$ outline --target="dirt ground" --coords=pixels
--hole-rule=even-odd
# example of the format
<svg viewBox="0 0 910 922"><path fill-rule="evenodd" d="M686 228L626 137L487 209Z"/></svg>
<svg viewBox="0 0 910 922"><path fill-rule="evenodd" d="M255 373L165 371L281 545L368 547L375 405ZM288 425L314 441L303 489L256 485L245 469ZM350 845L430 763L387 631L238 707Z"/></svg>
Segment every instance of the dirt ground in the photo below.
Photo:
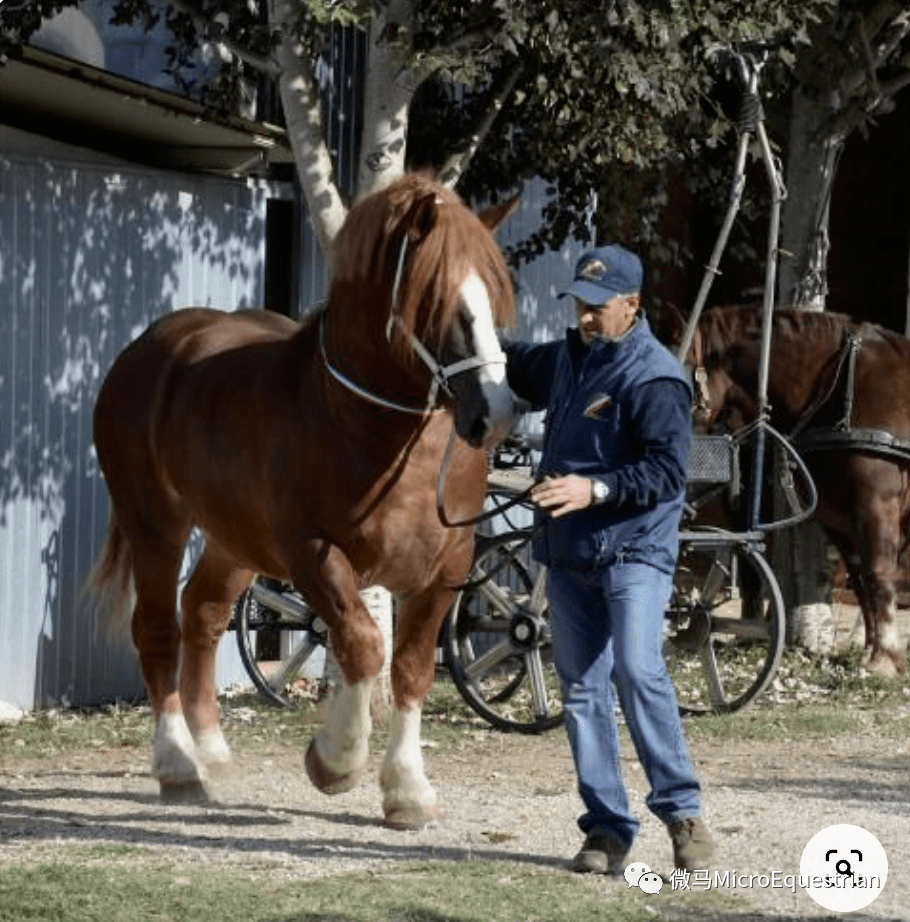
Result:
<svg viewBox="0 0 910 922"><path fill-rule="evenodd" d="M308 740L296 732L257 735L255 714L226 702L226 732L236 751L235 767L211 783L212 802L202 805L161 805L148 770L149 746L132 738L113 748L100 739L52 757L35 758L8 727L0 747L0 867L52 860L111 861L111 847L120 849L123 863L152 862L157 866L185 860L273 879L306 879L368 870L393 871L398 866L418 861L503 860L563 874L582 839L574 821L580 810L568 745L562 728L537 737L501 734L485 727L458 732L453 742L425 747L426 770L440 797L445 815L425 829L403 833L383 826L377 779L381 753L374 751L365 781L357 790L330 799L316 792L305 778L302 755ZM710 869L754 884L712 888L697 896L702 915L687 914L686 895L667 884L659 895L640 894L667 918L710 918L744 922L776 918L805 921L837 917L814 902L801 888L760 886L760 875L798 875L803 848L818 831L835 824L859 825L877 836L890 863L886 885L876 900L849 919L910 919L910 739L875 732L876 720L868 720L869 732L791 739L783 732L757 742L704 741L691 732L690 749L703 785L705 814L720 846ZM644 808L647 783L630 745L623 752L624 776L643 829L630 857L669 877L672 871L672 850L663 826ZM909 724L910 697L890 710L885 719ZM628 889L623 879L601 879L593 884L608 894ZM774 715L776 690L772 687L757 708ZM840 632L846 633L853 615L842 612Z"/></svg>
<svg viewBox="0 0 910 922"><path fill-rule="evenodd" d="M503 860L568 874L567 861L581 842L574 823L579 807L565 733L560 729L536 738L469 730L453 744L426 748L427 769L446 813L437 823L414 833L395 831L382 826L377 776L380 754L374 754L368 778L358 790L329 799L308 784L302 766L303 739L279 739L240 753L233 771L213 781L211 804L162 806L147 768L148 751L143 745L112 749L90 746L57 759L30 759L15 743L0 755L0 866L51 860L94 860L92 845L122 846L122 862L191 862L276 878L304 878L385 869L414 861ZM881 841L889 860L889 876L881 896L852 918L910 919L910 799L908 795L909 743L866 736L750 743L691 742L691 750L704 786L705 814L720 844L712 869L744 875L799 874L800 856L810 837L827 826L844 823L865 827ZM753 887L722 888L706 894L700 906L718 898L718 913L698 918L812 920L831 917L802 890ZM672 853L664 829L645 809L646 780L631 751L624 754L625 777L644 825L631 857L668 876L672 870ZM605 879L597 884L608 894L628 887L622 879ZM667 885L660 894L641 898L670 901L680 897ZM675 918L672 903L664 902L665 918ZM111 848L100 850L109 863Z"/></svg>

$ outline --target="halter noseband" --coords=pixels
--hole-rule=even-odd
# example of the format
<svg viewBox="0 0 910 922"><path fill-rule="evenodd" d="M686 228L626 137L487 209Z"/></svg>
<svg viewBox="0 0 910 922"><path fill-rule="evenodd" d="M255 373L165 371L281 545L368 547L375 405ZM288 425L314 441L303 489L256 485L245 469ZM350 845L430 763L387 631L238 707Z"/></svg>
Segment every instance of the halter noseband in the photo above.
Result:
<svg viewBox="0 0 910 922"><path fill-rule="evenodd" d="M393 286L390 314L385 329L386 338L390 343L393 330L397 325L403 330L410 346L431 373L431 381L425 405L421 408L401 404L382 397L358 385L332 365L327 355L325 344L326 310L320 319L320 345L322 357L327 369L335 380L363 399L385 408L405 413L421 415L442 411L444 408L437 405L437 398L440 388L450 397L454 397L449 382L458 375L476 368L497 364L506 364L506 357L500 347L490 359L474 355L443 366L414 333L408 331L398 313L400 289L408 245L408 237L405 233L400 249Z"/></svg>

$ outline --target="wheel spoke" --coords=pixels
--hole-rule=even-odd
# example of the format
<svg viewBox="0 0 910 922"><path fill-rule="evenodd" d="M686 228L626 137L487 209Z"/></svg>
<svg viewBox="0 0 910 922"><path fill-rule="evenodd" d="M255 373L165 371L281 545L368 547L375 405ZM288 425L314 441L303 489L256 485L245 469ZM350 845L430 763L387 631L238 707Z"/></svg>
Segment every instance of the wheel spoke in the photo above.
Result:
<svg viewBox="0 0 910 922"><path fill-rule="evenodd" d="M518 609L518 600L511 590L495 583L492 579L488 579L478 587L480 593L485 601L496 611L508 620Z"/></svg>
<svg viewBox="0 0 910 922"><path fill-rule="evenodd" d="M710 699L715 708L721 708L726 702L722 679L719 671L713 643L709 639L708 643L703 646L699 655L707 682Z"/></svg>
<svg viewBox="0 0 910 922"><path fill-rule="evenodd" d="M261 609L267 609L280 614L283 625L298 625L302 628L308 627L312 621L312 613L308 606L291 594L285 594L274 591L256 580L250 588L251 597L257 602Z"/></svg>
<svg viewBox="0 0 910 922"><path fill-rule="evenodd" d="M494 670L500 664L513 655L514 651L510 639L506 638L491 648L471 663L465 666L465 676L472 682L476 684Z"/></svg>
<svg viewBox="0 0 910 922"><path fill-rule="evenodd" d="M542 660L539 647L534 647L525 654L524 658L529 680L533 710L536 718L545 718L550 714L549 699L545 682Z"/></svg>
<svg viewBox="0 0 910 922"><path fill-rule="evenodd" d="M281 694L292 677L297 675L319 644L308 631L300 644L293 652L267 680L269 685L276 693Z"/></svg>

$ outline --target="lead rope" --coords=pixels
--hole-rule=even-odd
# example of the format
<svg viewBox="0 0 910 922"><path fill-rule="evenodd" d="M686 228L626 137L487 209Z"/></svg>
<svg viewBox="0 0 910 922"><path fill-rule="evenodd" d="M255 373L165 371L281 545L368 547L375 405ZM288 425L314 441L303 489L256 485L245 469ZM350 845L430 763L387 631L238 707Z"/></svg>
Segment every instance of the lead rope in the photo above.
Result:
<svg viewBox="0 0 910 922"><path fill-rule="evenodd" d="M518 505L527 504L532 490L539 481L535 481L532 485L494 509L484 511L476 516L459 521L452 521L448 516L445 510L445 495L448 475L453 450L457 435L453 422L437 483L436 498L437 511L442 524L447 527L459 527L478 524L500 515Z"/></svg>

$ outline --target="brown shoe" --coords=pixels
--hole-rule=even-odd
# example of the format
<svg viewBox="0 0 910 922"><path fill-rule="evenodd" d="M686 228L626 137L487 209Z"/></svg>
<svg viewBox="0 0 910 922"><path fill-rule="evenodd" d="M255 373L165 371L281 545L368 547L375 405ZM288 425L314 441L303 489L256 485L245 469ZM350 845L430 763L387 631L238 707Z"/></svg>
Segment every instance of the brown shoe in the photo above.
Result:
<svg viewBox="0 0 910 922"><path fill-rule="evenodd" d="M611 875L620 875L624 869L629 850L621 846L613 839L606 837L594 835L589 835L586 839L582 848L574 858L571 864L571 870L576 873L587 873Z"/></svg>
<svg viewBox="0 0 910 922"><path fill-rule="evenodd" d="M673 845L675 868L682 870L692 871L698 869L707 869L709 861L715 850L715 844L707 826L701 818L696 816L687 818L667 826Z"/></svg>

